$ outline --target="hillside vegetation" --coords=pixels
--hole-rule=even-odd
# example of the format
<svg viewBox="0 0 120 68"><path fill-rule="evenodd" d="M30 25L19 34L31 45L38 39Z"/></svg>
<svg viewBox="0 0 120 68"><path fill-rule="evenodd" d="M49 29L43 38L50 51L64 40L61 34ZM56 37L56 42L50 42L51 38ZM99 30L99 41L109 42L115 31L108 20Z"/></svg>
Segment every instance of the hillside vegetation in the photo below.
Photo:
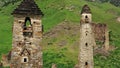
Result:
<svg viewBox="0 0 120 68"><path fill-rule="evenodd" d="M76 27L79 27L80 21L80 12L84 4L88 4L90 6L92 13L93 17L93 21L97 23L104 23L108 25L109 31L111 31L110 36L110 45L115 46L117 49L113 51L111 51L109 56L104 56L97 54L99 55L94 56L94 64L95 68L120 68L120 32L119 25L120 27L120 22L116 21L117 17L120 17L120 8L114 6L108 3L103 3L89 2L82 0L35 0L39 7L43 12L44 13L44 17L42 18L42 22L44 26L44 35L42 44L43 54L44 68L50 68L53 63L56 63L58 68L73 68L78 62L78 54L79 36L79 29ZM12 44L12 29L13 17L11 14L11 12L21 3L19 2L18 2L13 5L14 4L10 4L7 6L3 6L5 7L0 8L0 58L2 54L6 54L11 50ZM61 28L62 27L64 28Z"/></svg>

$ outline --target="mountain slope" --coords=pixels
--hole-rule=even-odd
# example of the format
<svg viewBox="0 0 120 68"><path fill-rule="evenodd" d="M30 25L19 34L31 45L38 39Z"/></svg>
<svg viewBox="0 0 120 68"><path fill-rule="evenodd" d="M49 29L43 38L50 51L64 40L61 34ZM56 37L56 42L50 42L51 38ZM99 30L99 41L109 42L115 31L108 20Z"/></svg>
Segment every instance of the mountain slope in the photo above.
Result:
<svg viewBox="0 0 120 68"><path fill-rule="evenodd" d="M50 68L50 67L52 63L56 63L58 66L58 68L73 68L76 63L77 65L78 47L79 43L76 41L79 41L79 33L72 34L76 29L76 32L79 32L77 27L79 27L80 17L80 13L81 9L84 4L88 4L91 8L93 16L93 21L97 23L106 23L108 26L110 31L112 31L110 35L111 35L110 40L110 45L117 47L117 49L111 52L110 56L106 57L99 55L95 56L94 58L95 64L95 68L120 68L120 55L120 37L120 29L119 31L120 22L118 22L117 23L116 18L120 16L120 8L118 8L108 3L99 3L89 2L82 0L42 0L36 0L36 2L45 15L42 19L42 22L44 26L44 35L48 37L44 37L43 40L43 45L42 43L43 50L44 68ZM0 55L8 53L9 50L10 52L12 41L12 29L13 17L10 13L15 9L20 2L15 3L14 5L10 4L8 6L1 8L0 15ZM54 35L54 34L47 35L45 34L49 32L52 33L58 33L57 36L53 36L52 38L49 38L49 36ZM57 30L53 30L57 28L59 29ZM66 29L59 28L62 27ZM69 29L70 27L70 31ZM53 32L54 31L56 32ZM68 31L70 32L67 32Z"/></svg>

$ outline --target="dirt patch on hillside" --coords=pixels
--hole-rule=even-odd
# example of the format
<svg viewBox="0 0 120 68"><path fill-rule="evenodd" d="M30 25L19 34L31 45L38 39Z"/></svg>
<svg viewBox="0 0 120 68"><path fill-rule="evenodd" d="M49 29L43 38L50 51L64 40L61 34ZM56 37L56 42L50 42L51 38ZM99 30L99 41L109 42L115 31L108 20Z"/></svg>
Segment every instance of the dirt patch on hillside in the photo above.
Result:
<svg viewBox="0 0 120 68"><path fill-rule="evenodd" d="M56 45L63 46L68 45L70 44L68 43L73 43L69 45L73 45L80 44L78 43L79 41L78 38L79 40L80 28L80 24L78 23L74 23L66 21L65 21L61 23L56 26L46 33L44 33L43 38L44 41L43 42L44 45ZM77 40L78 42L76 42Z"/></svg>
<svg viewBox="0 0 120 68"><path fill-rule="evenodd" d="M58 36L62 34L64 34L73 35L73 36L78 34L79 32L80 34L80 24L76 23L68 22L63 22L59 24L49 31L50 32L44 33L44 38L48 37L53 38Z"/></svg>

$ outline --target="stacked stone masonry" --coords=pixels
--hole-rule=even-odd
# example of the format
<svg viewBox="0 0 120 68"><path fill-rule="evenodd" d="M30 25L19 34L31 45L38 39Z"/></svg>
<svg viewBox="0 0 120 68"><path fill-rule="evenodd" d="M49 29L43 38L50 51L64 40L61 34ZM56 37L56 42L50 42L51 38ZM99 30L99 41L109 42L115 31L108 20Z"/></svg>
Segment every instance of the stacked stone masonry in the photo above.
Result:
<svg viewBox="0 0 120 68"><path fill-rule="evenodd" d="M12 48L11 59L10 68L42 68L43 63L42 60L42 53L41 49L40 42L42 39L42 23L41 18L43 15L43 14L36 4L35 4L34 0L23 0L19 6L13 11L12 15L14 16L13 31L13 35Z"/></svg>

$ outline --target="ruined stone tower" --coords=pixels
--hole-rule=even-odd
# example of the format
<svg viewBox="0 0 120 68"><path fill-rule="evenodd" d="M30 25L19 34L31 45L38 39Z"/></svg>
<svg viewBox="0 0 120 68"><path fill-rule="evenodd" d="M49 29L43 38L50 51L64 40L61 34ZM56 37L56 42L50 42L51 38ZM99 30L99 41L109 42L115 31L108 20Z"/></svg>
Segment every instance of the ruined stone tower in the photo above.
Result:
<svg viewBox="0 0 120 68"><path fill-rule="evenodd" d="M34 1L35 0L23 0L19 6L13 11L12 15L14 16L13 31L13 37L12 48L11 59L11 63L10 67L13 68L42 68L43 63L42 60L42 54L40 44L39 44L42 38L42 27L41 18L43 15L43 14Z"/></svg>
<svg viewBox="0 0 120 68"><path fill-rule="evenodd" d="M79 68L93 68L94 67L93 56L93 47L95 44L94 35L92 31L92 27L91 23L92 21L92 17L90 9L87 5L84 5L81 12L82 18L81 17L80 31L81 35L80 33L80 46L79 47L80 49L79 53L80 51L79 56Z"/></svg>

